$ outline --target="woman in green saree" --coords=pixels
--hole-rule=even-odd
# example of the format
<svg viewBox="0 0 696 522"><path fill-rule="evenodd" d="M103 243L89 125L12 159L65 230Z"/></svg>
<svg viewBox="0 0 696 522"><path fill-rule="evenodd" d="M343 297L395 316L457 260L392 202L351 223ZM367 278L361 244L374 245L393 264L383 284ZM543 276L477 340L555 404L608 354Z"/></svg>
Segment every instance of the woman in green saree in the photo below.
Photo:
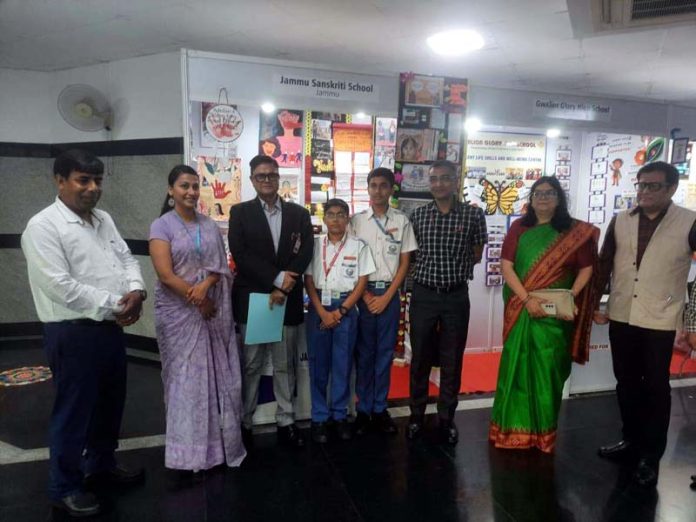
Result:
<svg viewBox="0 0 696 522"><path fill-rule="evenodd" d="M505 307L503 339L504 343L488 439L498 448L526 449L535 447L546 453L553 452L563 386L570 373L572 360L582 364L587 361L592 314L591 287L589 283L597 255L598 229L590 224L572 219L569 214L565 195L556 177L541 177L531 188L530 205L526 215L512 224L503 244L501 266L506 282L503 292ZM545 313L540 299L530 296L529 292L544 289L569 289L575 299L575 317L552 317Z"/></svg>

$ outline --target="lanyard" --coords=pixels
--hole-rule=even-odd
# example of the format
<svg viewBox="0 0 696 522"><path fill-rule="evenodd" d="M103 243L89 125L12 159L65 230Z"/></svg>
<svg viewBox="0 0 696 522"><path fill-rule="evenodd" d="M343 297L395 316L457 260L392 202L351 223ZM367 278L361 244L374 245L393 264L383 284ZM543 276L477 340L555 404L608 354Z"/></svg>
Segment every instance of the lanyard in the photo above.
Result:
<svg viewBox="0 0 696 522"><path fill-rule="evenodd" d="M323 247L323 252L322 259L325 276L325 279L329 280L328 279L329 274L344 247L347 241L347 234L342 241L338 249L334 255L330 263L327 268L326 259L328 239L328 236L324 238Z"/></svg>
<svg viewBox="0 0 696 522"><path fill-rule="evenodd" d="M386 230L385 226L381 223L377 216L376 217L373 213L373 218L378 227L384 235L395 241L396 241L392 233ZM385 213L385 225L388 221L388 215L387 217Z"/></svg>
<svg viewBox="0 0 696 522"><path fill-rule="evenodd" d="M197 228L195 240L185 223L181 218L176 211L174 211L177 218L180 222L193 244L199 260L202 258L202 243L200 222L197 221Z"/></svg>

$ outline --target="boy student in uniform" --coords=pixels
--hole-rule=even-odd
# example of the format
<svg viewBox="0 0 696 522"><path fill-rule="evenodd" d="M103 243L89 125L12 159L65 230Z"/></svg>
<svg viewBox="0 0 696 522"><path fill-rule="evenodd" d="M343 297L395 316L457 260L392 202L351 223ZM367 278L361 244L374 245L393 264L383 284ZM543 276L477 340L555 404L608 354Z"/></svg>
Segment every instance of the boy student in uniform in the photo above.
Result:
<svg viewBox="0 0 696 522"><path fill-rule="evenodd" d="M400 302L399 289L408 272L411 252L417 249L415 236L408 218L404 213L389 206L395 181L393 172L386 168L376 168L369 173L367 178L371 207L353 216L351 223L355 235L367 243L374 257L377 270L368 276L367 289L359 302L358 337L356 348L357 377L356 392L359 399L357 406L357 416L354 426L356 435L363 435L367 430L371 421L378 430L384 433L396 433L397 429L387 410L387 399L390 383L390 373L394 348L396 343L400 312Z"/></svg>
<svg viewBox="0 0 696 522"><path fill-rule="evenodd" d="M329 232L314 243L314 258L305 273L305 285L310 301L306 330L309 359L312 425L311 423L312 441L322 444L328 441L328 422L335 423L336 433L341 440L349 440L352 435L350 426L347 421L347 409L350 396L350 380L354 350L357 336L358 312L356 306L367 286L368 275L375 271L375 265L368 245L362 240L350 235L346 231L349 220L349 208L346 202L340 199L331 199L325 205L324 221ZM330 401L326 397L331 376Z"/></svg>

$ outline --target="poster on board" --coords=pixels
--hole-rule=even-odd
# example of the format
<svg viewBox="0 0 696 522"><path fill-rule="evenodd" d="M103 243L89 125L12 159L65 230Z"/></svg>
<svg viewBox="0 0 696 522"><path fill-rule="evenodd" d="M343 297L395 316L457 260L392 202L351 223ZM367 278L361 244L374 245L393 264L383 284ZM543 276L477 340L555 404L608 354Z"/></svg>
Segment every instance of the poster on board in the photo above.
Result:
<svg viewBox="0 0 696 522"><path fill-rule="evenodd" d="M280 167L289 167L296 168L301 166L303 145L303 118L304 112L300 110L279 109L270 113L261 112L260 118L259 141L258 153L273 157L278 163Z"/></svg>

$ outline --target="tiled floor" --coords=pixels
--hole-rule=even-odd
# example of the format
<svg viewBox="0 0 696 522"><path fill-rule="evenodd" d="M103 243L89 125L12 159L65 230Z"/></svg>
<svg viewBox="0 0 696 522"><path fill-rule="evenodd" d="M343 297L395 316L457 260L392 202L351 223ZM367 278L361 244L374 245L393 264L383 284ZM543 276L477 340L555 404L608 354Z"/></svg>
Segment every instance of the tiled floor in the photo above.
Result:
<svg viewBox="0 0 696 522"><path fill-rule="evenodd" d="M431 437L411 445L401 435L386 439L375 434L346 443L333 442L324 447L311 446L299 452L277 447L274 433L257 435L255 448L239 470L217 469L193 484L179 484L163 466L163 447L153 447L121 452L120 457L126 464L146 467L146 484L130 490L100 492L108 511L93 520L118 521L331 521L354 520L377 521L556 521L639 521L696 522L696 493L689 489L689 475L696 473L696 388L678 388L673 391L672 421L667 452L663 460L659 485L654 493L642 491L630 485L630 469L596 458L596 446L618 439L620 426L615 398L612 394L567 400L563 405L557 453L552 457L536 452L514 452L491 449L486 439L490 409L463 410L456 415L461 439L456 447L442 447ZM0 388L0 441L26 449L44 447L51 400L50 382L15 388ZM45 495L47 461L41 460L0 466L0 521L64 520L62 513L52 511ZM129 397L123 424L124 439L163 433L161 385L157 366L130 362ZM0 342L0 369L44 362L37 341ZM396 419L402 431L406 418Z"/></svg>

